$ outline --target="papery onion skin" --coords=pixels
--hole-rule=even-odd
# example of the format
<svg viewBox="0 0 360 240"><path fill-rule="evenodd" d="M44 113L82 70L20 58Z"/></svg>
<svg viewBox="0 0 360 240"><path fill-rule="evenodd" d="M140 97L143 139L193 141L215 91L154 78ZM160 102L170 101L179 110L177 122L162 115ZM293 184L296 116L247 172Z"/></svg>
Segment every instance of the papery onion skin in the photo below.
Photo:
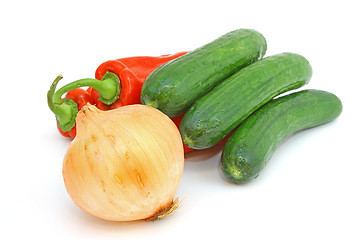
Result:
<svg viewBox="0 0 360 240"><path fill-rule="evenodd" d="M72 199L80 208L94 216L111 221L129 221L147 219L152 217L171 205L180 182L184 165L184 153L182 140L179 131L171 119L157 109L142 105L131 105L107 111L102 111L91 105L86 105L78 114L76 119L77 135L70 145L63 162L63 176L66 189Z"/></svg>

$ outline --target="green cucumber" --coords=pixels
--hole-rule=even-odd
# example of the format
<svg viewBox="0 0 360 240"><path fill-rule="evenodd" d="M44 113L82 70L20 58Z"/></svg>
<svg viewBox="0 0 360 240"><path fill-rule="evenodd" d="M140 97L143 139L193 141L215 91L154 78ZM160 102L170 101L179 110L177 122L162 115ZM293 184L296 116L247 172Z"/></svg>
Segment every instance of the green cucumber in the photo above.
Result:
<svg viewBox="0 0 360 240"><path fill-rule="evenodd" d="M170 117L174 117L182 114L199 98L204 95L223 80L231 75L243 67L263 57L266 51L266 40L259 32L249 29L239 29L228 33L213 41L182 56L159 67L150 74L143 85L141 95L141 100L143 104L151 106L158 109Z"/></svg>
<svg viewBox="0 0 360 240"><path fill-rule="evenodd" d="M287 91L301 87L310 80L312 73L312 69L308 61L302 56L292 53L283 53L264 58L253 63L243 68L211 90L208 94L197 100L188 110L185 114L180 124L180 131L184 142L188 147L196 149L205 149L214 145L220 141L241 123L247 117L258 108L278 95Z"/></svg>
<svg viewBox="0 0 360 240"><path fill-rule="evenodd" d="M325 91L317 90L302 90L273 100L263 106L243 122L232 134L227 141L222 154L221 163L221 168L226 178L235 183L245 183L254 179L266 165L280 142L290 135L298 131L317 126L331 121L338 117L342 110L342 104L339 98L333 94Z"/></svg>

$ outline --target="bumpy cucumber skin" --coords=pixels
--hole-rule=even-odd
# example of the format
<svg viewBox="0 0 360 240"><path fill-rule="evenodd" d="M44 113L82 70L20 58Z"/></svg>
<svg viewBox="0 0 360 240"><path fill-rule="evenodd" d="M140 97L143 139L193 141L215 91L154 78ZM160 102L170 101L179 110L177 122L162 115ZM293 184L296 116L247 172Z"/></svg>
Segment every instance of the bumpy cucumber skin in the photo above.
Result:
<svg viewBox="0 0 360 240"><path fill-rule="evenodd" d="M263 106L243 122L231 135L225 145L221 160L221 168L224 176L232 182L239 184L249 182L255 178L267 164L280 142L290 135L298 131L321 125L336 119L342 113L342 104L339 98L333 94L325 91L317 90L303 90L273 100Z"/></svg>
<svg viewBox="0 0 360 240"><path fill-rule="evenodd" d="M195 102L187 111L182 120L179 128L184 142L188 146L195 149L205 149L214 145L220 141L240 124L247 117L258 108L278 95L287 91L298 88L308 83L312 75L312 69L308 61L303 56L292 53L281 53L257 61L245 67L218 85L207 94Z"/></svg>
<svg viewBox="0 0 360 240"><path fill-rule="evenodd" d="M239 29L228 33L213 41L180 57L161 66L150 74L143 85L141 95L141 100L143 104L157 108L170 117L181 115L190 107L192 103L205 94L220 82L243 67L263 57L266 51L267 47L265 38L257 31L250 29Z"/></svg>

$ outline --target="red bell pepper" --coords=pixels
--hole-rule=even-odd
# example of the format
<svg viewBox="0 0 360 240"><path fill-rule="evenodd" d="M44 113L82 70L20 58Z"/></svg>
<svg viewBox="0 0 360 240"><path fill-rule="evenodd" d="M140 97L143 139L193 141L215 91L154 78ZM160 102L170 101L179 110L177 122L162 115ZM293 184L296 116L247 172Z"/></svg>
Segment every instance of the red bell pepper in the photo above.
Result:
<svg viewBox="0 0 360 240"><path fill-rule="evenodd" d="M77 89L70 90L70 91L66 93L65 98L73 100L77 105L78 109L78 111L84 106L88 103L94 105L94 101L93 100L88 92L81 88L75 88ZM66 137L69 137L73 139L76 135L76 124L71 130L67 132L63 132L59 126L58 127L59 133Z"/></svg>
<svg viewBox="0 0 360 240"><path fill-rule="evenodd" d="M74 115L76 105L78 110L88 102L96 105L99 109L108 110L126 105L137 104L141 104L140 96L142 86L148 75L157 68L165 63L183 55L188 52L182 52L170 55L164 55L156 57L146 56L130 57L107 61L101 64L97 69L94 76L97 80L88 78L79 80L66 85L55 92L56 85L61 78L55 80L48 94L48 103L50 108L55 114L57 118L59 132L64 136L74 138L76 134L75 121L75 116L68 117L69 114ZM183 116L179 116L172 119L178 127ZM62 102L59 98L67 91L69 91ZM185 152L193 150L184 145ZM90 86L86 91L78 87ZM119 82L119 85L114 83Z"/></svg>
<svg viewBox="0 0 360 240"><path fill-rule="evenodd" d="M113 60L107 61L101 64L96 70L95 74L95 78L100 80L107 72L111 72L117 75L121 82L121 90L119 99L116 102L109 106L98 100L99 94L95 89L90 87L89 91L92 98L95 102L98 108L104 110L115 108L126 105L137 104L141 104L140 98L141 90L143 84L149 74L157 68L165 63L181 56L188 52L178 52L180 53L164 55L156 57L148 56L141 56L124 58Z"/></svg>

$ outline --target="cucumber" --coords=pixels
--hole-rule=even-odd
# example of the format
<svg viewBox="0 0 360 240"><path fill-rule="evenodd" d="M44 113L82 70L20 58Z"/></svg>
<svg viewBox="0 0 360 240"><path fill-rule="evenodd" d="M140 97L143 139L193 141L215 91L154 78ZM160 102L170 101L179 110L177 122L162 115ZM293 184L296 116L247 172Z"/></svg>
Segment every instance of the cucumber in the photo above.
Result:
<svg viewBox="0 0 360 240"><path fill-rule="evenodd" d="M298 131L317 126L331 121L338 117L342 111L342 104L339 98L333 94L325 91L317 90L302 90L273 100L263 106L243 122L231 135L225 144L221 159L221 169L227 179L237 184L249 182L255 178L265 166L280 142L290 135Z"/></svg>
<svg viewBox="0 0 360 240"><path fill-rule="evenodd" d="M257 61L245 67L218 85L207 94L195 102L188 110L185 114L180 124L180 131L184 142L188 147L196 149L203 149L211 147L220 141L253 112L261 106L276 96L286 91L298 88L306 84L310 79L312 74L312 70L308 61L302 56L292 53L281 53Z"/></svg>
<svg viewBox="0 0 360 240"><path fill-rule="evenodd" d="M170 117L174 117L182 114L199 98L204 95L216 85L243 67L263 57L266 51L266 40L259 32L249 29L239 29L228 33L213 41L157 68L147 78L142 87L141 98L142 103L158 109Z"/></svg>

